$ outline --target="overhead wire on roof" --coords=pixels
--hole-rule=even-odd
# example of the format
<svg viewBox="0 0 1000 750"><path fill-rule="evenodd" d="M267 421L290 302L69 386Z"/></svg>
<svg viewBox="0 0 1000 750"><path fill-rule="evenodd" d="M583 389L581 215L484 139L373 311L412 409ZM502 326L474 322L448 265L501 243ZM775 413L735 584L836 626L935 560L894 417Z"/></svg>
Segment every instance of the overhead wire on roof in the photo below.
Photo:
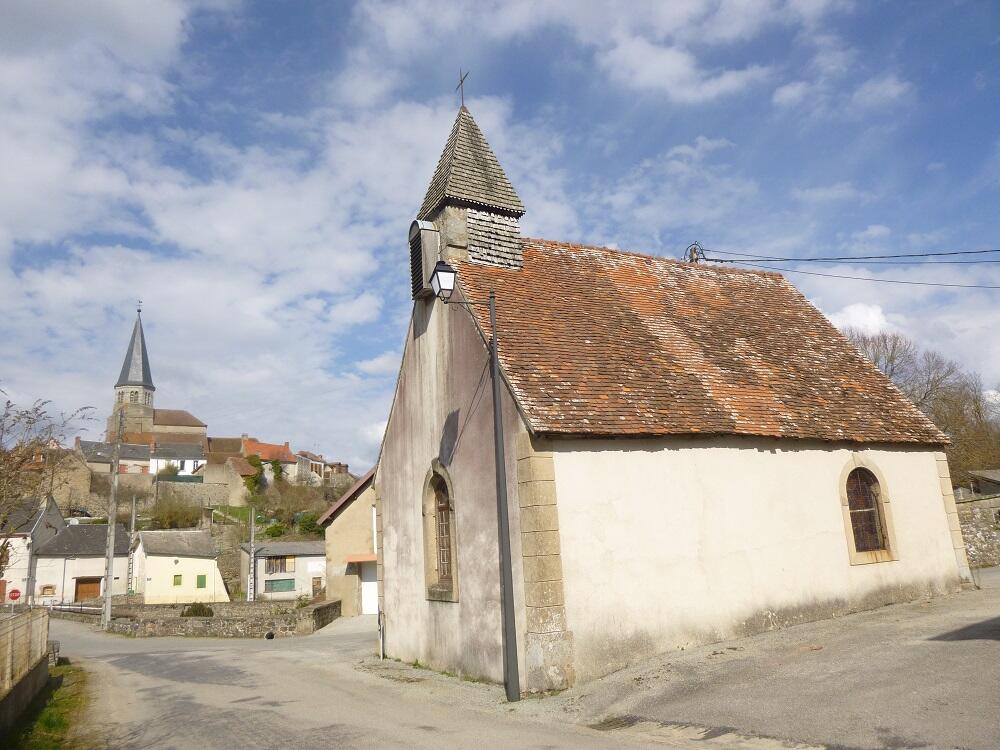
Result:
<svg viewBox="0 0 1000 750"><path fill-rule="evenodd" d="M775 256L736 251L710 250L708 252L750 259L772 262L782 261L797 262L812 262L857 261L908 258L924 258L966 255L978 255L1000 253L999 249L983 249L984 250L949 251L914 253L889 254L851 256L833 256L805 258L799 258L784 256ZM980 261L966 261L969 262L997 262L997 260L988 259ZM726 262L717 258L717 262ZM945 261L935 261L941 263Z"/></svg>
<svg viewBox="0 0 1000 750"><path fill-rule="evenodd" d="M961 284L937 282L928 282L894 279L885 279L839 274L834 274L771 266L761 264L745 260L736 260L731 262L739 263L750 267L782 273L795 273L822 277L865 281L879 283L885 283L931 287L974 289L1000 289L1000 285ZM706 259L712 261L711 257Z"/></svg>

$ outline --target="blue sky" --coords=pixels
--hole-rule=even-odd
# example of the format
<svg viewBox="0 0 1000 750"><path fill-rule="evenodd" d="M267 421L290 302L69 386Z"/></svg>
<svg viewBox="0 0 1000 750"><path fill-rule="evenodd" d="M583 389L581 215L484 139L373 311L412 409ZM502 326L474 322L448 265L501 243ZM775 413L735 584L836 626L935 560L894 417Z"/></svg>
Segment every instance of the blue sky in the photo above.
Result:
<svg viewBox="0 0 1000 750"><path fill-rule="evenodd" d="M131 328L135 298L142 297L158 406L190 409L217 435L250 434L327 454L363 470L375 457L391 397L409 310L405 236L456 113L458 67L470 70L466 101L528 207L522 226L529 235L616 246L677 257L695 239L709 249L810 256L1000 248L1000 8L995 3L711 2L356 2L0 2L0 313L0 385L18 402L50 397L61 409L92 404L103 419ZM988 386L1000 382L997 291L901 286L789 275L836 324L899 330L981 372ZM963 284L1000 284L998 264L870 267L847 263L822 268L829 273Z"/></svg>

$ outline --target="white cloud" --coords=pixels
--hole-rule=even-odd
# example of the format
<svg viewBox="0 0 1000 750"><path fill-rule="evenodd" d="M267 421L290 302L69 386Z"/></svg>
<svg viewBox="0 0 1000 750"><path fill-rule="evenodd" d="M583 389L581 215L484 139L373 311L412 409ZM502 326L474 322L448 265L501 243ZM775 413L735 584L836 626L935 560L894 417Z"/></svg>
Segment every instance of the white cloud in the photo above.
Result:
<svg viewBox="0 0 1000 750"><path fill-rule="evenodd" d="M893 73L869 79L856 89L851 98L851 104L855 107L865 109L881 108L895 104L908 97L914 89L912 84L899 78Z"/></svg>
<svg viewBox="0 0 1000 750"><path fill-rule="evenodd" d="M359 361L356 366L359 370L367 374L384 376L389 375L395 375L399 370L402 354L397 351L386 351L379 355L370 359Z"/></svg>
<svg viewBox="0 0 1000 750"><path fill-rule="evenodd" d="M598 63L611 79L628 88L662 93L675 103L694 104L707 102L729 95L746 92L769 76L770 68L760 65L751 65L741 69L728 69L711 72L701 69L692 53L678 47L658 45L640 37L631 37L619 40L609 49L599 54Z"/></svg>
<svg viewBox="0 0 1000 750"><path fill-rule="evenodd" d="M796 188L792 190L792 197L800 201L808 203L827 203L843 201L851 201L862 202L872 199L872 194L859 189L851 181L842 181L836 183L805 188Z"/></svg>
<svg viewBox="0 0 1000 750"><path fill-rule="evenodd" d="M810 84L804 81L795 81L778 87L772 94L772 101L775 105L784 107L798 104L804 100L812 88Z"/></svg>
<svg viewBox="0 0 1000 750"><path fill-rule="evenodd" d="M884 225L878 224L871 224L864 230L852 233L852 238L857 242L863 242L884 239L890 236L891 232L890 228Z"/></svg>
<svg viewBox="0 0 1000 750"><path fill-rule="evenodd" d="M881 306L872 304L854 303L847 306L829 316L831 322L840 329L852 328L860 330L865 333L872 334L887 330L892 328Z"/></svg>

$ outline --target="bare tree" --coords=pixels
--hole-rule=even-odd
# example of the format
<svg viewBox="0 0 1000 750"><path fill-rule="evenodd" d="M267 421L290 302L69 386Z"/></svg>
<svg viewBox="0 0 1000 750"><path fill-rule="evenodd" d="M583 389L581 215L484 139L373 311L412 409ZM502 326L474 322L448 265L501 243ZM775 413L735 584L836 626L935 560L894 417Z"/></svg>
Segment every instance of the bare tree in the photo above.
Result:
<svg viewBox="0 0 1000 750"><path fill-rule="evenodd" d="M58 451L70 425L81 419L88 419L89 409L80 409L68 415L50 413L51 402L38 400L27 407L20 407L10 400L5 399L0 416L0 530L5 529L12 513L23 505L27 498L40 498L52 490L57 461L52 458L54 451ZM8 559L9 537L0 535L0 576Z"/></svg>
<svg viewBox="0 0 1000 750"><path fill-rule="evenodd" d="M984 389L979 374L965 370L957 363L932 350L922 350L914 341L899 333L868 334L856 329L845 329L844 334L951 440L947 450L953 477L956 481L965 481L970 470L1000 467L1000 405Z"/></svg>
<svg viewBox="0 0 1000 750"><path fill-rule="evenodd" d="M888 377L899 386L910 379L915 368L919 352L918 348L914 342L902 334L893 332L879 332L871 335L856 328L845 328L843 332L852 343Z"/></svg>

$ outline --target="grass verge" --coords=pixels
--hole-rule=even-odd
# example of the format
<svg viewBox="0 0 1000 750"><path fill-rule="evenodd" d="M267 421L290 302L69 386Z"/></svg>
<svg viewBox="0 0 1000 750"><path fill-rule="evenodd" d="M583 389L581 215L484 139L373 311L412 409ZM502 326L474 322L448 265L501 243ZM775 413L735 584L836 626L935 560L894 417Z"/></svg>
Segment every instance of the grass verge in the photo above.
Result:
<svg viewBox="0 0 1000 750"><path fill-rule="evenodd" d="M50 669L50 681L25 713L20 722L14 727L9 748L13 750L71 750L70 733L83 711L86 701L86 672L80 667L61 660L60 665Z"/></svg>

